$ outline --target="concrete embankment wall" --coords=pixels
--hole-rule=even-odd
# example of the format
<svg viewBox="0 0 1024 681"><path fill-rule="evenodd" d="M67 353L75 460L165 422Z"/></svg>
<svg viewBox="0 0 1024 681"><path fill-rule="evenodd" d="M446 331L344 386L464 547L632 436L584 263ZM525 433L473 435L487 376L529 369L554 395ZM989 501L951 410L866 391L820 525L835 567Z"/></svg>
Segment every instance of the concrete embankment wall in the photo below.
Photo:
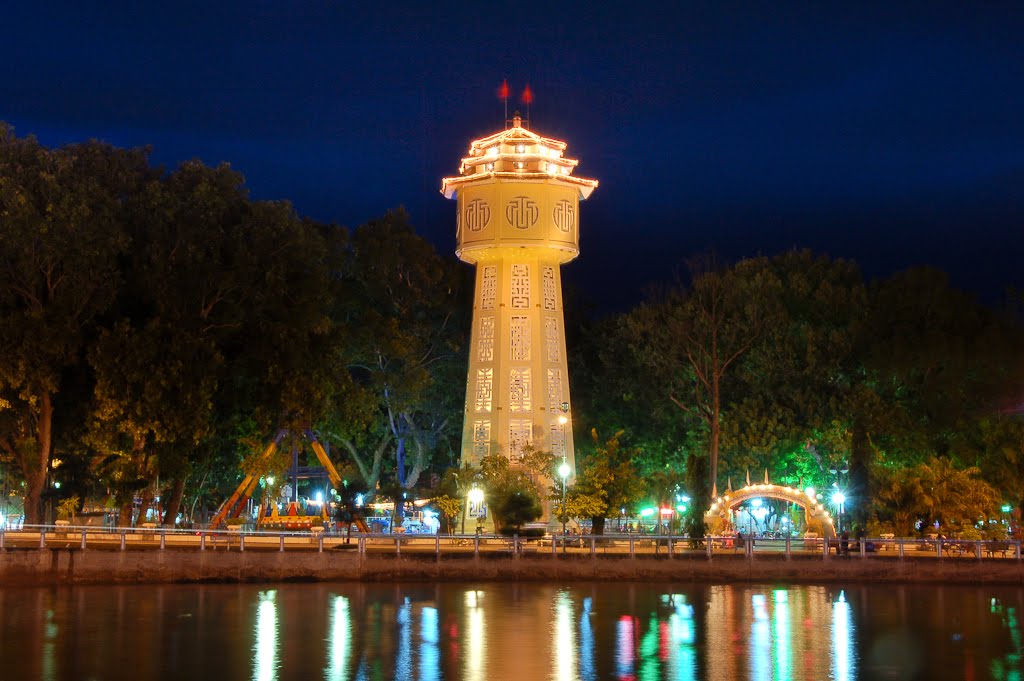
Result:
<svg viewBox="0 0 1024 681"><path fill-rule="evenodd" d="M667 556L609 556L532 554L462 555L405 554L401 555L361 554L353 550L314 552L276 552L207 550L117 551L46 548L33 550L0 550L0 585L102 584L212 582L335 581L651 581L820 583L824 582L1024 584L1024 561L1007 559L989 560L878 557L860 558L783 557L779 556L716 556L711 560L699 555Z"/></svg>

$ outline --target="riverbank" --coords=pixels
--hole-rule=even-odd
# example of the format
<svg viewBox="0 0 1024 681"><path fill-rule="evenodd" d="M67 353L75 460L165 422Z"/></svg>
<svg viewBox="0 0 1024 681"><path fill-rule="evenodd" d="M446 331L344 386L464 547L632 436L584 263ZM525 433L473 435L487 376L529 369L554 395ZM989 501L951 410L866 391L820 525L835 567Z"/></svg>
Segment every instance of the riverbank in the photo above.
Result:
<svg viewBox="0 0 1024 681"><path fill-rule="evenodd" d="M700 553L668 555L600 555L540 552L519 554L383 554L361 553L354 549L299 552L217 550L111 551L70 548L6 549L0 552L0 585L203 583L208 582L243 583L265 582L400 581L669 581L688 582L869 583L1024 584L1024 562L1013 559L940 559L922 556L833 557L823 561L822 556L716 555L710 560Z"/></svg>

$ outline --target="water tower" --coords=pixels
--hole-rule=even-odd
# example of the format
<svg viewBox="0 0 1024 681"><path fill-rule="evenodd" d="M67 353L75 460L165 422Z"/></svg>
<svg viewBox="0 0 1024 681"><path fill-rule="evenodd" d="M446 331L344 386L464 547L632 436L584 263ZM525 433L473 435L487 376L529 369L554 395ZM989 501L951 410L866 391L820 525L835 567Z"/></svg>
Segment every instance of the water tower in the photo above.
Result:
<svg viewBox="0 0 1024 681"><path fill-rule="evenodd" d="M572 176L578 161L563 156L567 143L535 134L517 114L508 128L471 143L468 154L461 162L458 177L443 178L441 192L457 201L457 256L476 267L473 316L461 458L463 463L477 464L486 455L500 453L515 462L527 446L551 452L575 470L560 268L579 254L579 200L588 198L599 182Z"/></svg>

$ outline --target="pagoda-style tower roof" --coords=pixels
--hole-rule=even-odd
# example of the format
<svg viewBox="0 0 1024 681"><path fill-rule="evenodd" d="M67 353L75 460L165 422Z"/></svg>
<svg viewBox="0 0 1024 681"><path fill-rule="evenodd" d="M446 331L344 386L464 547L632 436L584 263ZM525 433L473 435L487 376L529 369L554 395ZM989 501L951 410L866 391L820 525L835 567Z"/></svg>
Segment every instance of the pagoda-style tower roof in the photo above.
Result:
<svg viewBox="0 0 1024 681"><path fill-rule="evenodd" d="M563 153L567 146L565 142L541 136L523 127L522 120L517 114L513 119L513 126L471 143L468 156L462 159L459 170L460 177L443 178L441 192L447 198L453 198L461 186L483 180L542 181L553 181L573 186L577 191L580 199L586 199L598 185L598 181L572 176L572 171L579 164L577 160L564 157Z"/></svg>

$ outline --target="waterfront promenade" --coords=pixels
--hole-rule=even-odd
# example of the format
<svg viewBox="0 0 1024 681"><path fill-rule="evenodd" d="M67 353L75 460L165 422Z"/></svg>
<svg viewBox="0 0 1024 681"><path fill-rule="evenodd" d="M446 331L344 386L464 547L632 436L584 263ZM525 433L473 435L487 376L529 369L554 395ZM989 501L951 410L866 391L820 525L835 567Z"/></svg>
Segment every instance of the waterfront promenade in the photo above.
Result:
<svg viewBox="0 0 1024 681"><path fill-rule="evenodd" d="M578 536L530 539L470 535L328 534L313 532L172 531L160 528L112 529L40 526L0 532L0 580L1 584L138 583L213 581L236 582L293 580L312 581L353 580L642 580L823 582L832 580L902 582L1024 583L1024 563L1018 542L971 542L944 540L868 539L861 545L851 541L844 556L839 540L762 539L740 544L731 537L714 537L696 542L684 537L633 535Z"/></svg>

